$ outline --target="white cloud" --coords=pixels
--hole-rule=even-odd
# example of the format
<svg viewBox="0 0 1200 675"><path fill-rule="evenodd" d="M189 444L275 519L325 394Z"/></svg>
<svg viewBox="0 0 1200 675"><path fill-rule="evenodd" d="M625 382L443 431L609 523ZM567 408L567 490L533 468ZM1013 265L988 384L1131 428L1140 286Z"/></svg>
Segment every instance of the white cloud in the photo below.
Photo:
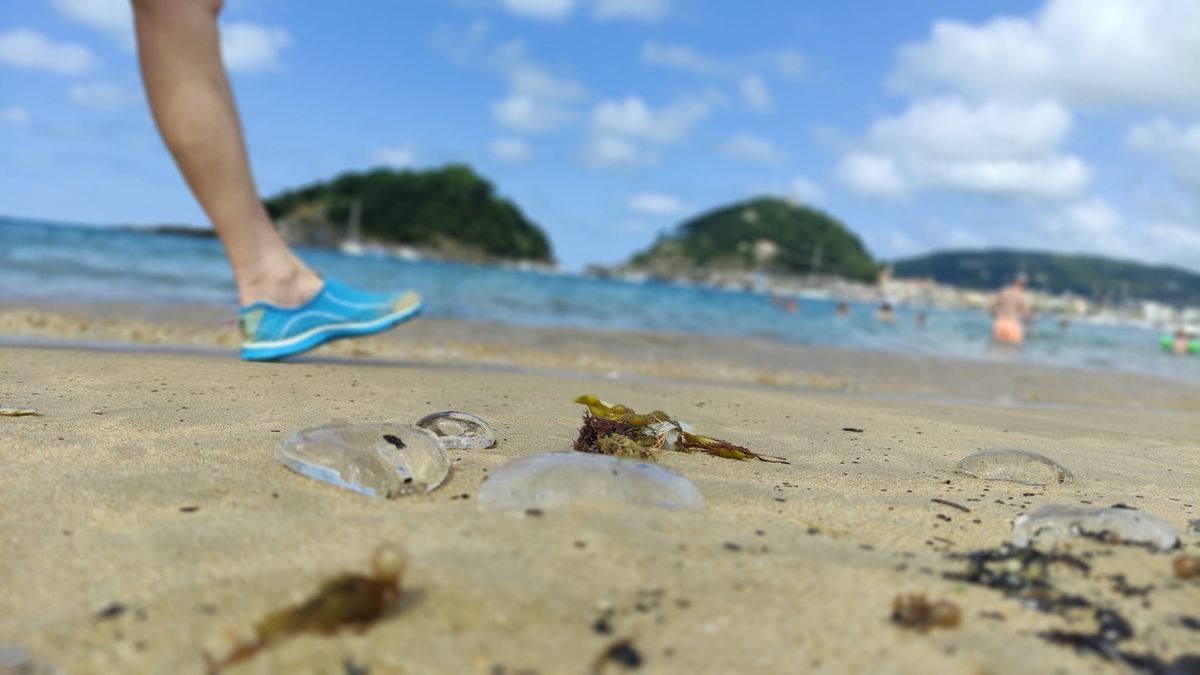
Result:
<svg viewBox="0 0 1200 675"><path fill-rule="evenodd" d="M670 10L670 0L595 0L594 15L600 20L619 19L624 19L648 21L660 19Z"/></svg>
<svg viewBox="0 0 1200 675"><path fill-rule="evenodd" d="M1200 54L1200 3L1190 0L1050 0L1031 17L998 17L979 25L946 20L936 22L927 40L900 48L899 64L891 79L892 86L912 93L949 88L982 97L1052 97L1071 105L1117 108L1163 106L1195 108L1200 105L1200 87L1195 87Z"/></svg>
<svg viewBox="0 0 1200 675"><path fill-rule="evenodd" d="M849 188L866 196L894 196L916 190L942 190L1010 198L1069 199L1079 196L1090 182L1091 170L1080 158L1056 152L1071 129L1071 116L1060 104L1044 101L1023 104L991 102L970 104L956 97L913 102L901 115L876 121L867 134L862 150L856 151L843 162L838 174Z"/></svg>
<svg viewBox="0 0 1200 675"><path fill-rule="evenodd" d="M647 165L656 163L660 160L656 154L640 147L628 139L612 136L596 136L589 140L582 152L582 159L584 163L595 168L627 168Z"/></svg>
<svg viewBox="0 0 1200 675"><path fill-rule="evenodd" d="M520 132L537 133L552 131L572 121L577 115L572 105L588 96L585 87L577 81L556 75L543 65L532 60L527 54L523 42L511 42L497 47L490 60L491 66L500 72L508 82L510 93L506 98L491 105L492 117L503 126Z"/></svg>
<svg viewBox="0 0 1200 675"><path fill-rule="evenodd" d="M1050 235L1078 238L1110 237L1122 228L1122 217L1104 198L1092 197L1092 198L1071 204L1043 220L1043 227Z"/></svg>
<svg viewBox="0 0 1200 675"><path fill-rule="evenodd" d="M225 65L232 72L260 72L280 68L279 53L290 45L292 41L290 34L284 28L261 25L249 22L234 22L221 26L220 31L221 51Z"/></svg>
<svg viewBox="0 0 1200 675"><path fill-rule="evenodd" d="M626 137L661 144L675 143L686 137L694 125L709 114L711 108L707 102L699 100L681 100L658 109L651 108L640 97L630 96L620 100L606 100L597 105L592 114L592 129L599 136Z"/></svg>
<svg viewBox="0 0 1200 675"><path fill-rule="evenodd" d="M489 145L489 150L493 156L505 161L516 163L527 161L533 156L533 149L524 141L518 138L508 137L494 139Z"/></svg>
<svg viewBox="0 0 1200 675"><path fill-rule="evenodd" d="M703 76L720 77L736 76L742 70L736 65L701 53L694 48L686 45L668 45L651 41L644 44L641 53L641 60L648 65L671 68Z"/></svg>
<svg viewBox="0 0 1200 675"><path fill-rule="evenodd" d="M63 14L72 19L82 22L107 34L123 46L132 48L134 40L132 10L130 0L53 0L53 5Z"/></svg>
<svg viewBox="0 0 1200 675"><path fill-rule="evenodd" d="M1160 157L1166 162L1176 179L1183 185L1200 191L1200 123L1187 127L1183 127L1165 119L1159 118L1130 128L1126 136L1126 144L1135 150Z"/></svg>
<svg viewBox="0 0 1200 675"><path fill-rule="evenodd" d="M670 10L671 0L590 0L593 16L599 20L626 20L649 21L660 19ZM571 15L575 9L585 3L580 0L501 0L501 5L510 12L525 18L547 21L561 21Z"/></svg>
<svg viewBox="0 0 1200 675"><path fill-rule="evenodd" d="M30 114L25 108L18 106L8 106L4 107L0 107L0 124L5 124L18 126L27 124L30 120Z"/></svg>
<svg viewBox="0 0 1200 675"><path fill-rule="evenodd" d="M17 29L0 34L0 64L69 75L83 73L93 68L97 61L91 52L83 46L67 43L55 43L38 32L27 29Z"/></svg>
<svg viewBox="0 0 1200 675"><path fill-rule="evenodd" d="M853 153L843 158L837 168L837 176L848 188L861 195L871 197L891 198L905 195L909 189L898 168L894 159L890 156L859 153Z"/></svg>
<svg viewBox="0 0 1200 675"><path fill-rule="evenodd" d="M687 210L685 205L675 196L662 193L641 193L633 196L627 201L627 206L630 210L640 214L656 216L667 216L681 214Z"/></svg>
<svg viewBox="0 0 1200 675"><path fill-rule="evenodd" d="M98 109L116 109L124 106L128 100L126 92L120 87L113 84L99 83L81 84L70 87L67 92L68 100L73 104L80 107Z"/></svg>
<svg viewBox="0 0 1200 675"><path fill-rule="evenodd" d="M939 98L914 102L902 115L875 121L868 134L868 141L878 147L901 153L913 152L922 156L948 159L967 158L1019 158L1036 156L1053 151L1066 137L1071 127L1071 114L1057 103L1043 101L1030 104L1014 104L991 102L972 106L957 98Z"/></svg>
<svg viewBox="0 0 1200 675"><path fill-rule="evenodd" d="M783 154L769 141L749 133L741 132L735 134L722 143L719 149L724 156L731 158L767 164L775 164L784 160Z"/></svg>
<svg viewBox="0 0 1200 675"><path fill-rule="evenodd" d="M553 102L544 101L528 95L514 94L491 105L491 112L493 119L503 126L516 131L531 133L540 133L557 129L573 119L573 114L567 109Z"/></svg>
<svg viewBox="0 0 1200 675"><path fill-rule="evenodd" d="M802 204L811 204L822 201L824 197L824 191L819 184L802 176L797 176L788 183L787 196Z"/></svg>
<svg viewBox="0 0 1200 675"><path fill-rule="evenodd" d="M1018 198L1067 199L1080 194L1087 187L1092 173L1084 161L1072 156L1048 156L1031 159L986 159L945 162L913 167L917 184L921 187L946 189L992 196Z"/></svg>
<svg viewBox="0 0 1200 675"><path fill-rule="evenodd" d="M807 73L808 69L807 59L800 50L793 48L784 48L759 54L751 59L752 63L773 69L779 76L785 79L795 81L803 79Z"/></svg>
<svg viewBox="0 0 1200 675"><path fill-rule="evenodd" d="M503 6L511 12L523 17L541 20L560 20L566 17L574 8L577 3L576 0L502 0Z"/></svg>
<svg viewBox="0 0 1200 675"><path fill-rule="evenodd" d="M753 110L765 113L773 108L772 98L764 80L758 73L752 73L742 78L739 84L739 89L748 106Z"/></svg>
<svg viewBox="0 0 1200 675"><path fill-rule="evenodd" d="M379 149L373 158L378 162L399 169L411 167L417 162L417 155L415 150L410 144Z"/></svg>

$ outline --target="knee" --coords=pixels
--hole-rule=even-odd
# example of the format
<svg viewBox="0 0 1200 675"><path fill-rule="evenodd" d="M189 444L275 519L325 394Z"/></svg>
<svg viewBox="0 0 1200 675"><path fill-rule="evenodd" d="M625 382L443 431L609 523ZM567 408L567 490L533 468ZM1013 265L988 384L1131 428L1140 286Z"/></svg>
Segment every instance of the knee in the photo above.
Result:
<svg viewBox="0 0 1200 675"><path fill-rule="evenodd" d="M215 16L219 14L223 6L223 0L130 0L135 13L144 14L166 11L185 9L198 9Z"/></svg>

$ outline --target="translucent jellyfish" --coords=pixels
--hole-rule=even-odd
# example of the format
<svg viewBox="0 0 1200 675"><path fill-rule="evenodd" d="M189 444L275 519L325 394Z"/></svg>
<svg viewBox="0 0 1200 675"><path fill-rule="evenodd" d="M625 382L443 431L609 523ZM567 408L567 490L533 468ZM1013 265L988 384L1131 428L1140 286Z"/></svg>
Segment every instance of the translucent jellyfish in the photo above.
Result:
<svg viewBox="0 0 1200 675"><path fill-rule="evenodd" d="M990 448L979 450L965 457L957 464L955 472L986 480L1002 480L1037 486L1055 483L1066 483L1073 480L1073 476L1069 470L1054 460L1037 452L1020 449Z"/></svg>
<svg viewBox="0 0 1200 675"><path fill-rule="evenodd" d="M286 467L302 475L369 496L393 498L432 491L442 484L449 472L449 461L439 440L430 432L416 426L392 423L362 423L337 422L296 432L281 440L276 452L276 459Z"/></svg>
<svg viewBox="0 0 1200 675"><path fill-rule="evenodd" d="M510 461L492 472L479 489L477 496L479 507L495 511L516 509L551 508L579 500L597 500L623 502L635 505L682 509L703 507L703 499L696 487L684 476L655 464L618 458L613 456L574 452L553 452L527 456Z"/></svg>
<svg viewBox="0 0 1200 675"><path fill-rule="evenodd" d="M1097 538L1103 541L1126 543L1150 544L1164 550L1175 547L1179 541L1177 533L1170 524L1151 514L1134 509L1122 507L1097 507L1068 504L1049 504L1030 514L1024 514L1016 518L1013 525L1012 544L1025 548L1035 541L1052 541L1081 536Z"/></svg>
<svg viewBox="0 0 1200 675"><path fill-rule="evenodd" d="M445 448L452 449L490 448L496 444L490 425L484 419L469 413L450 411L431 413L416 422L416 426L426 429L438 437Z"/></svg>

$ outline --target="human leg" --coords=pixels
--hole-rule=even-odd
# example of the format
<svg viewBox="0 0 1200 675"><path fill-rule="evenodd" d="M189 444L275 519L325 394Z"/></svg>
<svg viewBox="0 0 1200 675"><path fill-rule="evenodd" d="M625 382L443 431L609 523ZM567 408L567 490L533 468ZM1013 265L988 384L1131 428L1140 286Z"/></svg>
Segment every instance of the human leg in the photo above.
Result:
<svg viewBox="0 0 1200 675"><path fill-rule="evenodd" d="M146 92L160 133L192 191L216 229L234 272L240 302L245 305L261 301L283 306L295 306L314 296L321 287L321 279L292 253L273 226L257 195L230 86L221 60L217 22L222 0L133 0L140 63Z"/></svg>

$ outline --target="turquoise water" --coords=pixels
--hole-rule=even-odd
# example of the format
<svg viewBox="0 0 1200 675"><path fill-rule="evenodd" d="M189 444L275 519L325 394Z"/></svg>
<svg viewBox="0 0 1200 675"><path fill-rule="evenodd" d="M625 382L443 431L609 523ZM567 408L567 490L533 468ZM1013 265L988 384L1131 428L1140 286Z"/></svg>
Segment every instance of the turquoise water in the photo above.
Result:
<svg viewBox="0 0 1200 675"><path fill-rule="evenodd" d="M1066 332L1058 330L1052 317L1039 321L1026 345L1019 351L989 349L989 320L984 312L899 306L895 324L882 324L873 320L873 304L853 305L851 317L836 318L832 299L802 299L795 315L779 311L763 293L595 279L571 274L553 274L431 262L411 262L378 258L351 257L327 250L299 250L300 255L323 274L372 289L415 288L427 298L429 316L524 325L716 334L867 350L1141 372L1200 381L1200 358L1175 358L1161 352L1158 342L1162 330L1130 326L1107 326L1074 321ZM0 301L128 301L177 304L192 303L236 306L234 286L219 243L212 239L55 224L0 218ZM913 319L918 311L928 312L927 324L919 327Z"/></svg>

